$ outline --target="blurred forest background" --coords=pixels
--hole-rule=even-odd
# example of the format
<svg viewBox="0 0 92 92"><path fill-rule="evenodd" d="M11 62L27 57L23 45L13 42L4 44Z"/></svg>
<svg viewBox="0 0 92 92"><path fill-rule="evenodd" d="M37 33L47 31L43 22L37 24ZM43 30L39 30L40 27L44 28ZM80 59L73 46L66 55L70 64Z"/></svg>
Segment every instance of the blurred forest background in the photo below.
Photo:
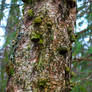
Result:
<svg viewBox="0 0 92 92"><path fill-rule="evenodd" d="M76 74L73 78L72 76L71 82L73 83L74 87L71 92L92 92L92 1L90 0L77 0L77 15L75 27L74 31L77 37L75 43L73 43L72 52L72 68L73 72ZM8 62L9 56L11 52L12 44L19 30L22 23L22 9L24 5L22 1L20 0L0 0L0 92L5 92L6 85L8 77L5 71L5 67ZM12 59L12 56L11 57Z"/></svg>

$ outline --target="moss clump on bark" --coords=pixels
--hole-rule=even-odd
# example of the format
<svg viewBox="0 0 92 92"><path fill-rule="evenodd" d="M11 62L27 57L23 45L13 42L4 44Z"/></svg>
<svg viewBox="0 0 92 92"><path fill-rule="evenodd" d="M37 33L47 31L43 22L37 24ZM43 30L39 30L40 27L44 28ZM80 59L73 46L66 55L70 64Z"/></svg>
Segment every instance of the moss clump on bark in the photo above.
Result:
<svg viewBox="0 0 92 92"><path fill-rule="evenodd" d="M34 20L34 24L36 25L37 24L41 24L42 22L42 20L40 16L36 17Z"/></svg>
<svg viewBox="0 0 92 92"><path fill-rule="evenodd" d="M71 34L70 36L70 40L71 42L75 42L76 38L74 34Z"/></svg>
<svg viewBox="0 0 92 92"><path fill-rule="evenodd" d="M67 27L68 34L72 33L73 31L72 27Z"/></svg>
<svg viewBox="0 0 92 92"><path fill-rule="evenodd" d="M70 72L70 68L68 67L69 66L65 67L65 70L66 72Z"/></svg>
<svg viewBox="0 0 92 92"><path fill-rule="evenodd" d="M42 45L43 43L43 39L40 39L38 43L38 44Z"/></svg>
<svg viewBox="0 0 92 92"><path fill-rule="evenodd" d="M29 9L28 12L28 17L31 18L34 16L34 11L31 9Z"/></svg>
<svg viewBox="0 0 92 92"><path fill-rule="evenodd" d="M50 21L46 23L48 29L51 29L52 27L52 23Z"/></svg>
<svg viewBox="0 0 92 92"><path fill-rule="evenodd" d="M32 34L30 36L31 41L39 44L43 44L43 39L41 34L34 32L32 32Z"/></svg>
<svg viewBox="0 0 92 92"><path fill-rule="evenodd" d="M31 41L34 42L38 42L40 40L41 36L41 35L34 32L32 32L32 34L30 36Z"/></svg>

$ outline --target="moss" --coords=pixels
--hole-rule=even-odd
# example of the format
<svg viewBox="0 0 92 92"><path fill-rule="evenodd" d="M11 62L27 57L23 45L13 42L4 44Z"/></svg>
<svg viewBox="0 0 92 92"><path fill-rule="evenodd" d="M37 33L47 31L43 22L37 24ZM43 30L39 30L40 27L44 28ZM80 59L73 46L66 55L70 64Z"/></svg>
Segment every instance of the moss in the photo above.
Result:
<svg viewBox="0 0 92 92"><path fill-rule="evenodd" d="M31 41L34 42L39 42L42 36L43 35L33 32L32 33L30 36Z"/></svg>
<svg viewBox="0 0 92 92"><path fill-rule="evenodd" d="M43 39L40 39L38 43L41 45L42 43L43 45Z"/></svg>
<svg viewBox="0 0 92 92"><path fill-rule="evenodd" d="M42 20L43 19L39 16L34 19L34 24L41 24Z"/></svg>
<svg viewBox="0 0 92 92"><path fill-rule="evenodd" d="M51 29L52 27L52 23L50 21L46 23L48 29Z"/></svg>
<svg viewBox="0 0 92 92"><path fill-rule="evenodd" d="M75 42L76 37L74 36L76 35L72 34L70 36L70 40L71 42Z"/></svg>
<svg viewBox="0 0 92 92"><path fill-rule="evenodd" d="M29 9L28 12L28 17L32 18L34 15L34 11L31 9Z"/></svg>
<svg viewBox="0 0 92 92"><path fill-rule="evenodd" d="M47 85L48 80L44 78L42 78L38 80L37 85L39 89L44 89Z"/></svg>
<svg viewBox="0 0 92 92"><path fill-rule="evenodd" d="M68 34L71 34L69 33L73 32L72 27L67 27Z"/></svg>
<svg viewBox="0 0 92 92"><path fill-rule="evenodd" d="M69 48L65 46L60 46L58 49L59 54L61 55L65 55L69 50Z"/></svg>
<svg viewBox="0 0 92 92"><path fill-rule="evenodd" d="M72 88L77 84L75 82L71 81L70 82L70 87Z"/></svg>
<svg viewBox="0 0 92 92"><path fill-rule="evenodd" d="M68 67L69 66L65 67L65 70L66 72L70 72L70 68Z"/></svg>
<svg viewBox="0 0 92 92"><path fill-rule="evenodd" d="M14 64L10 61L6 66L6 71L9 77L12 76L13 76L14 72L15 72L14 68Z"/></svg>
<svg viewBox="0 0 92 92"><path fill-rule="evenodd" d="M28 45L27 48L28 52L31 48L30 45Z"/></svg>

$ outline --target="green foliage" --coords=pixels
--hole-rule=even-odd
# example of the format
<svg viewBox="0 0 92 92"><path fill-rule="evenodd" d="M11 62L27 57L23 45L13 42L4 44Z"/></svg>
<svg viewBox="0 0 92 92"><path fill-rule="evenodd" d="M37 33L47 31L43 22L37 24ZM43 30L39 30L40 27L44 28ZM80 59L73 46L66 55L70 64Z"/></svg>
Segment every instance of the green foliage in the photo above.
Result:
<svg viewBox="0 0 92 92"><path fill-rule="evenodd" d="M88 92L84 85L82 84L83 85L79 85L75 86L71 92Z"/></svg>
<svg viewBox="0 0 92 92"><path fill-rule="evenodd" d="M77 7L78 12L77 17L78 22L75 24L79 25L77 26L76 27L78 31L79 32L76 32L78 35L76 42L73 45L72 52L73 52L72 54L73 58L82 58L82 60L80 60L73 62L73 66L72 70L73 70L77 73L77 77L73 77L72 79L75 83L76 81L76 84L74 88L73 88L71 92L91 92L92 90L92 81L91 79L92 75L91 77L92 71L92 67L91 69L92 65L91 61L92 57L92 47L91 43L92 39L91 36L92 38L92 32L89 30L92 30L92 25L91 21L92 21L91 11L92 5L89 1L87 3L87 0L83 1L84 0L79 0L77 1L82 3L80 4L82 5L76 4L80 6ZM86 10L90 11L87 14ZM86 27L85 29L83 28ZM87 20L87 24L86 22Z"/></svg>

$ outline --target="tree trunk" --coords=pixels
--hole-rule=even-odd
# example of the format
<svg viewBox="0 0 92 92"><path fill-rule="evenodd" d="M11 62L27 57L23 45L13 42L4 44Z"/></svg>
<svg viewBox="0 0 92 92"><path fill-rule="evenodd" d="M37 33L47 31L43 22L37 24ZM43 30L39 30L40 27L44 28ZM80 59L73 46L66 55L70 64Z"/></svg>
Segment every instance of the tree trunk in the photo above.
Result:
<svg viewBox="0 0 92 92"><path fill-rule="evenodd" d="M16 40L13 46L12 52L14 53L9 57L12 57L10 62L6 67L7 72L9 76L8 84L7 85L7 92L69 92L70 90L70 71L71 59L72 55L71 54L71 50L72 42L73 42L75 38L73 32L74 24L76 15L75 2L70 0L44 0L29 0L29 2L25 2L27 0L23 0L26 4L25 5L24 12L23 23L19 32Z"/></svg>

